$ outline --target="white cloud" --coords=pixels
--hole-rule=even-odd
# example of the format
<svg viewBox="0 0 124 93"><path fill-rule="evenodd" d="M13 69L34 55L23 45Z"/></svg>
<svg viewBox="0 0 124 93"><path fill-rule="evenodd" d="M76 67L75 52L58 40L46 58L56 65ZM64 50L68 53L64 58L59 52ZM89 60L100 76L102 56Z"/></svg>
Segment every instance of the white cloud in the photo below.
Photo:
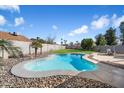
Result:
<svg viewBox="0 0 124 93"><path fill-rule="evenodd" d="M67 35L72 36L74 36L74 34L75 33L71 32Z"/></svg>
<svg viewBox="0 0 124 93"><path fill-rule="evenodd" d="M123 20L124 22L124 15L120 16L122 17L117 17L116 13L115 15L114 13L111 19L112 23L112 26L117 27L115 28L119 27L120 24Z"/></svg>
<svg viewBox="0 0 124 93"><path fill-rule="evenodd" d="M82 26L81 27L76 29L72 31L67 35L72 36L79 34L86 33L88 32L88 26L84 25Z"/></svg>
<svg viewBox="0 0 124 93"><path fill-rule="evenodd" d="M110 21L110 18L109 20L108 15L103 15L105 16L102 16L98 19L91 22L92 29L100 29L109 25Z"/></svg>
<svg viewBox="0 0 124 93"><path fill-rule="evenodd" d="M5 16L0 15L0 24L1 26L5 25L6 21L7 20L3 17Z"/></svg>
<svg viewBox="0 0 124 93"><path fill-rule="evenodd" d="M15 18L15 26L20 26L20 25L24 24L25 21L24 21L23 17L19 17L21 18Z"/></svg>
<svg viewBox="0 0 124 93"><path fill-rule="evenodd" d="M112 17L108 18L108 15L101 16L100 18L91 22L91 26L93 26L90 28L95 29L100 29L109 25L110 25L116 28L119 27L120 24L123 20L124 22L124 15L123 15L119 17L118 18L117 14L113 14Z"/></svg>
<svg viewBox="0 0 124 93"><path fill-rule="evenodd" d="M3 10L8 10L12 12L16 12L20 13L20 7L17 5L0 5L0 9Z"/></svg>
<svg viewBox="0 0 124 93"><path fill-rule="evenodd" d="M52 25L52 27L54 30L58 30L58 27L56 25Z"/></svg>

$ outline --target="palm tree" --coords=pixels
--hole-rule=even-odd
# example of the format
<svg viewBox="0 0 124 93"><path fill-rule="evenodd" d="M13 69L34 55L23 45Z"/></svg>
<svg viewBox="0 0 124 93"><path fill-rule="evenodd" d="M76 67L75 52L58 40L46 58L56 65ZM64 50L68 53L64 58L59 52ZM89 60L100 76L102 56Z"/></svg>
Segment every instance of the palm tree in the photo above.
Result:
<svg viewBox="0 0 124 93"><path fill-rule="evenodd" d="M2 53L2 58L4 58L4 50L8 52L10 55L12 52L12 56L16 57L16 54L20 52L21 54L20 48L16 47L15 47L8 41L2 39L1 41L0 39L0 46ZM20 56L20 55L19 54L19 56Z"/></svg>
<svg viewBox="0 0 124 93"><path fill-rule="evenodd" d="M79 41L76 41L76 47L77 49L79 45Z"/></svg>
<svg viewBox="0 0 124 93"><path fill-rule="evenodd" d="M4 58L4 51L5 49L8 53L8 49L7 49L9 45L10 47L10 43L4 40L0 40L0 46L2 53L2 58Z"/></svg>
<svg viewBox="0 0 124 93"><path fill-rule="evenodd" d="M34 49L35 47L35 58L37 55L37 51L40 47L41 50L40 55L42 52L42 41L38 38L34 40L33 41L31 45Z"/></svg>
<svg viewBox="0 0 124 93"><path fill-rule="evenodd" d="M61 45L63 45L63 38L61 38Z"/></svg>
<svg viewBox="0 0 124 93"><path fill-rule="evenodd" d="M64 40L64 44L66 47L67 40Z"/></svg>
<svg viewBox="0 0 124 93"><path fill-rule="evenodd" d="M18 57L23 57L23 52L22 52L20 47L12 46L10 46L9 49L12 54L12 57L16 58L15 57L17 58Z"/></svg>
<svg viewBox="0 0 124 93"><path fill-rule="evenodd" d="M77 47L79 43L77 40L75 44Z"/></svg>

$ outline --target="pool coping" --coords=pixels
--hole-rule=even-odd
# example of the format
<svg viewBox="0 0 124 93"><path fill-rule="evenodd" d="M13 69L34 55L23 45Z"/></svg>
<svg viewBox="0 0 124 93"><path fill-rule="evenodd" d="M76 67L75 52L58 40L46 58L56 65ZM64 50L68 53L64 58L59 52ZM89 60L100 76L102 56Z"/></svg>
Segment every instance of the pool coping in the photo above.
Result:
<svg viewBox="0 0 124 93"><path fill-rule="evenodd" d="M88 57L92 54L86 54L82 57L85 59L95 64L99 63L99 61L91 59Z"/></svg>

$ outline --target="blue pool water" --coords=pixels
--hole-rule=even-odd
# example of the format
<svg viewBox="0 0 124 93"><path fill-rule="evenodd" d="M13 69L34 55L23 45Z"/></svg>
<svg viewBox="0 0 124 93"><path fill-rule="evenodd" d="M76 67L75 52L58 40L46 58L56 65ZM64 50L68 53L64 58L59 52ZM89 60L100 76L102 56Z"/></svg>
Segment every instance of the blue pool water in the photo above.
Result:
<svg viewBox="0 0 124 93"><path fill-rule="evenodd" d="M84 54L61 54L57 55L52 55L46 58L44 58L32 61L24 65L24 67L26 70L33 71L44 71L59 70L65 70L80 71L88 71L95 70L96 68L96 64L93 63L82 58L83 55L84 57Z"/></svg>

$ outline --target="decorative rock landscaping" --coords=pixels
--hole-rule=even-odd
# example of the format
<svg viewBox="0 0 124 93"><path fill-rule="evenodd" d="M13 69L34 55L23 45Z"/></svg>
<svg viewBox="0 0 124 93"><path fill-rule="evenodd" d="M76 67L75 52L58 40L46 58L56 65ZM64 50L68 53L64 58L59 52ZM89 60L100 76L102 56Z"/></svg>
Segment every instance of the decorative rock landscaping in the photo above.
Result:
<svg viewBox="0 0 124 93"><path fill-rule="evenodd" d="M38 88L40 87L45 88L43 87L50 88L59 88L57 87L64 88L68 87L72 88L85 87L112 87L112 86L95 80L84 78L83 78L76 76L61 75L53 76L38 78L23 78L15 76L10 73L10 69L16 64L25 60L31 59L27 57L26 58L16 59L11 59L13 58L6 60L4 60L0 62L0 87L11 88L25 88L34 87Z"/></svg>
<svg viewBox="0 0 124 93"><path fill-rule="evenodd" d="M65 82L57 86L57 88L111 88L112 86L108 84L100 82L101 81L98 81L90 79L80 77L76 76L74 76L70 78Z"/></svg>

